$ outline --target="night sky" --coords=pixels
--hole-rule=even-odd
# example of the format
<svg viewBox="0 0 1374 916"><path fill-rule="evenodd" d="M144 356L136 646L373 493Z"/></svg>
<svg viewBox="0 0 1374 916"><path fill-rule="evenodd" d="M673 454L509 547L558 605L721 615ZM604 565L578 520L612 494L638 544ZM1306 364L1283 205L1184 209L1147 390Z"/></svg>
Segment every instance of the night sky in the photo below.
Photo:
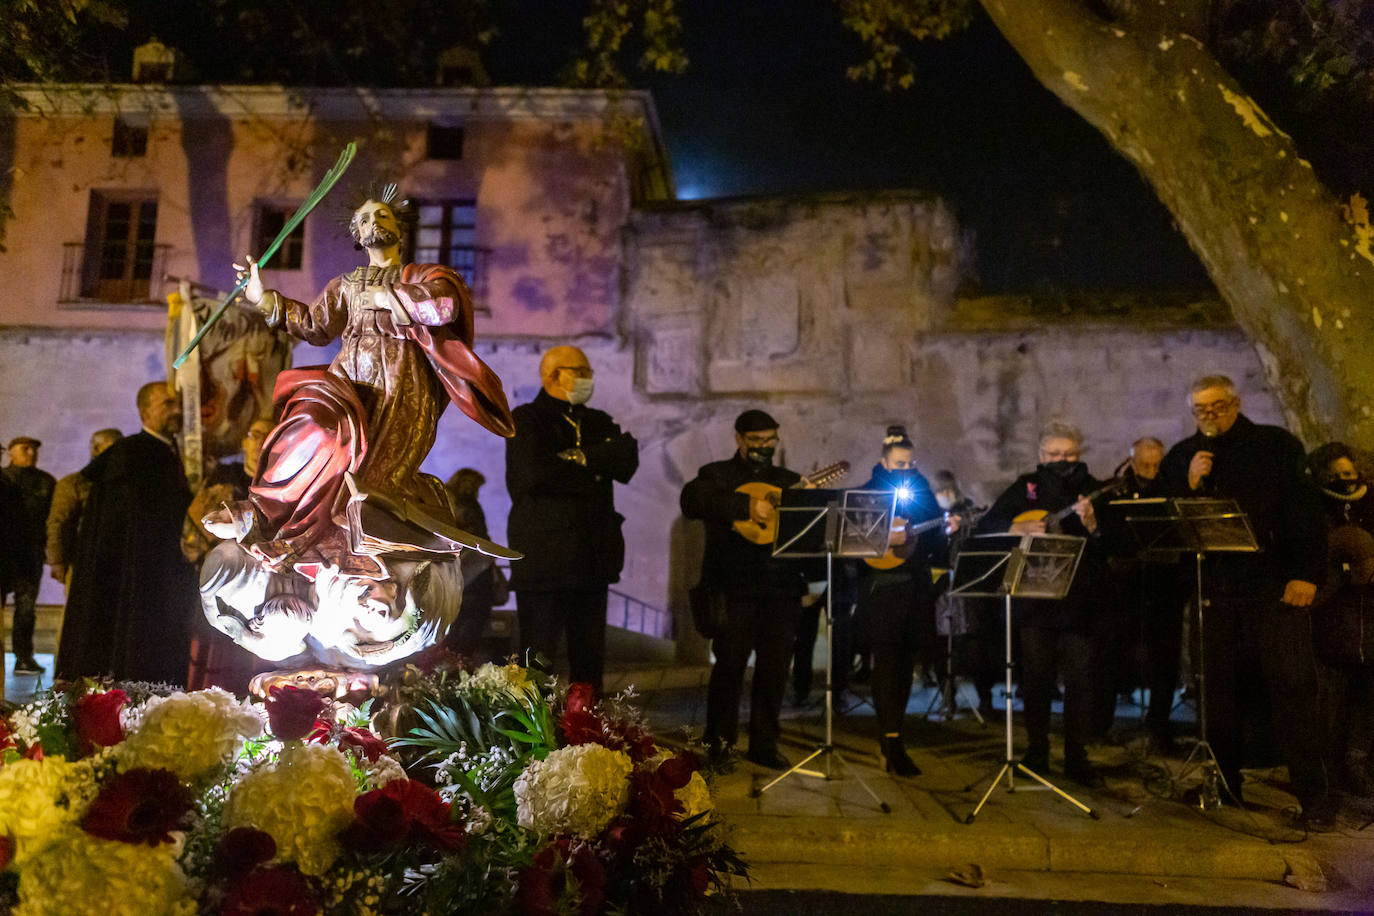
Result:
<svg viewBox="0 0 1374 916"><path fill-rule="evenodd" d="M1209 294L1211 287L1203 269L1150 188L1095 130L1044 88L981 12L973 28L950 40L920 46L915 87L893 93L845 79L845 67L862 59L862 46L841 26L839 10L831 0L683 0L690 67L685 75L649 79L669 147L679 194L685 198L914 187L934 191L952 201L963 223L976 229L981 292L1166 291ZM568 44L558 35L577 32L576 15L539 30L504 30L487 55L497 82L535 82L552 78L566 61Z"/></svg>

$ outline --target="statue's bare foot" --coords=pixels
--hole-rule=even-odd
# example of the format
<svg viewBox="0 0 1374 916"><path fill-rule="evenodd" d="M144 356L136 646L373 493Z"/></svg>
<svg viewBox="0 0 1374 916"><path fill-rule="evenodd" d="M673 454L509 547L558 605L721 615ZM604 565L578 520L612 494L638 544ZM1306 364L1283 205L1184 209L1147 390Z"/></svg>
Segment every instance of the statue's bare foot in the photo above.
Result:
<svg viewBox="0 0 1374 916"><path fill-rule="evenodd" d="M359 672L340 668L308 668L304 669L282 669L256 675L250 680L249 689L257 697L267 697L272 688L289 686L314 691L327 698L337 699L352 693L362 693L374 697L379 691L379 679L375 674Z"/></svg>

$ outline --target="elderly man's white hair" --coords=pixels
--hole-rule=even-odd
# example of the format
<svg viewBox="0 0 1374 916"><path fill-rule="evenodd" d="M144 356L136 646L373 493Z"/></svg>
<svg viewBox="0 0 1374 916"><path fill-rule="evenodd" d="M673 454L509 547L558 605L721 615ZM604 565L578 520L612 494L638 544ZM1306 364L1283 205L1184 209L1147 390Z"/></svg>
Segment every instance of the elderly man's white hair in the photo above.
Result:
<svg viewBox="0 0 1374 916"><path fill-rule="evenodd" d="M1043 427L1039 439L1040 446L1050 439L1062 438L1070 440L1080 449L1085 441L1081 430L1073 424L1059 420L1052 420Z"/></svg>
<svg viewBox="0 0 1374 916"><path fill-rule="evenodd" d="M1231 397L1238 394L1235 384L1228 376L1217 374L1202 376L1194 380L1190 388L1190 395L1206 390L1216 388L1224 389Z"/></svg>

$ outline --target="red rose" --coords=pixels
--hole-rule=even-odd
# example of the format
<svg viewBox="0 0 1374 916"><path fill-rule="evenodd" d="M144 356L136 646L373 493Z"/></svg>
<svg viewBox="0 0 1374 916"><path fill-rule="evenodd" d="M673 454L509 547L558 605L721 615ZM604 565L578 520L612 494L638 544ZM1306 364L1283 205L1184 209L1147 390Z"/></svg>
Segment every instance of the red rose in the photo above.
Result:
<svg viewBox="0 0 1374 916"><path fill-rule="evenodd" d="M699 763L695 754L690 751L684 751L662 762L657 769L658 776L664 780L675 790L685 787L690 780L692 774L699 769Z"/></svg>
<svg viewBox="0 0 1374 916"><path fill-rule="evenodd" d="M567 875L571 873L577 884L579 913L583 916L595 916L604 905L607 880L605 868L589 845L583 843L573 847L568 838L561 837L535 854L531 865L521 869L518 875L515 902L522 916L553 916L562 911L558 905L567 887Z"/></svg>
<svg viewBox="0 0 1374 916"><path fill-rule="evenodd" d="M4 871L13 859L15 843L13 839L9 834L0 835L0 872Z"/></svg>
<svg viewBox="0 0 1374 916"><path fill-rule="evenodd" d="M135 768L110 780L91 803L81 821L81 827L90 834L106 839L130 843L146 843L151 846L172 841L170 834L193 805L190 793L171 772L161 769Z"/></svg>
<svg viewBox="0 0 1374 916"><path fill-rule="evenodd" d="M672 784L658 772L645 770L636 770L631 776L631 811L643 829L652 835L665 835L674 833L679 825L676 816L684 811L681 801L677 799Z"/></svg>
<svg viewBox="0 0 1374 916"><path fill-rule="evenodd" d="M273 687L265 703L271 734L278 739L285 741L303 739L312 732L317 717L325 706L324 698L314 691L287 685Z"/></svg>
<svg viewBox="0 0 1374 916"><path fill-rule="evenodd" d="M570 708L564 711L560 721L560 728L568 745L579 745L591 743L602 744L609 744L605 731L605 724L601 718L590 712L580 709ZM619 749L619 742L614 742L615 749Z"/></svg>
<svg viewBox="0 0 1374 916"><path fill-rule="evenodd" d="M12 733L8 728L6 720L0 716L0 752L12 748L16 748L17 744ZM0 765L3 765L3 759L0 757Z"/></svg>
<svg viewBox="0 0 1374 916"><path fill-rule="evenodd" d="M276 854L276 844L270 834L252 827L231 828L217 843L213 863L217 872L233 881L239 881L260 865L270 861Z"/></svg>
<svg viewBox="0 0 1374 916"><path fill-rule="evenodd" d="M635 764L640 763L654 756L658 750L652 734L638 726L629 726L626 731L623 749Z"/></svg>
<svg viewBox="0 0 1374 916"><path fill-rule="evenodd" d="M579 712L590 711L595 704L595 688L590 683L578 682L570 685L567 697L566 711L575 713Z"/></svg>
<svg viewBox="0 0 1374 916"><path fill-rule="evenodd" d="M595 916L600 913L604 902L607 880L605 868L588 844L579 844L573 851L569 861L570 870L577 880L579 897L579 909L582 916Z"/></svg>
<svg viewBox="0 0 1374 916"><path fill-rule="evenodd" d="M220 916L316 916L319 912L319 906L305 877L293 870L276 867L256 870L235 885L228 894L220 910Z"/></svg>
<svg viewBox="0 0 1374 916"><path fill-rule="evenodd" d="M355 819L344 832L343 841L349 848L362 853L386 852L408 844L416 844L447 852L457 852L463 847L466 837L463 826L452 822L450 805L442 800L435 791L419 782L407 779L396 779L380 788L360 795L354 803Z"/></svg>
<svg viewBox="0 0 1374 916"><path fill-rule="evenodd" d="M370 761L374 762L388 750L386 743L366 728L349 727L344 729L339 736L338 745L341 750L353 750Z"/></svg>
<svg viewBox="0 0 1374 916"><path fill-rule="evenodd" d="M124 691L116 689L103 693L89 693L78 698L72 709L72 719L83 753L87 753L94 747L108 747L119 743L125 737L119 714L129 699Z"/></svg>

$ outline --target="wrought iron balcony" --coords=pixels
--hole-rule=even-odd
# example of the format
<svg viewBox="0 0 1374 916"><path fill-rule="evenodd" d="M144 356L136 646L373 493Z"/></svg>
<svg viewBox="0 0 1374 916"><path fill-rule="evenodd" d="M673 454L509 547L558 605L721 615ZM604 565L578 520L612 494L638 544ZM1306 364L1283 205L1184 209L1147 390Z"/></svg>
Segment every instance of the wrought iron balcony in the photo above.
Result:
<svg viewBox="0 0 1374 916"><path fill-rule="evenodd" d="M59 304L112 305L141 305L160 304L160 278L164 275L169 245L140 242L114 245L75 242L64 244Z"/></svg>

